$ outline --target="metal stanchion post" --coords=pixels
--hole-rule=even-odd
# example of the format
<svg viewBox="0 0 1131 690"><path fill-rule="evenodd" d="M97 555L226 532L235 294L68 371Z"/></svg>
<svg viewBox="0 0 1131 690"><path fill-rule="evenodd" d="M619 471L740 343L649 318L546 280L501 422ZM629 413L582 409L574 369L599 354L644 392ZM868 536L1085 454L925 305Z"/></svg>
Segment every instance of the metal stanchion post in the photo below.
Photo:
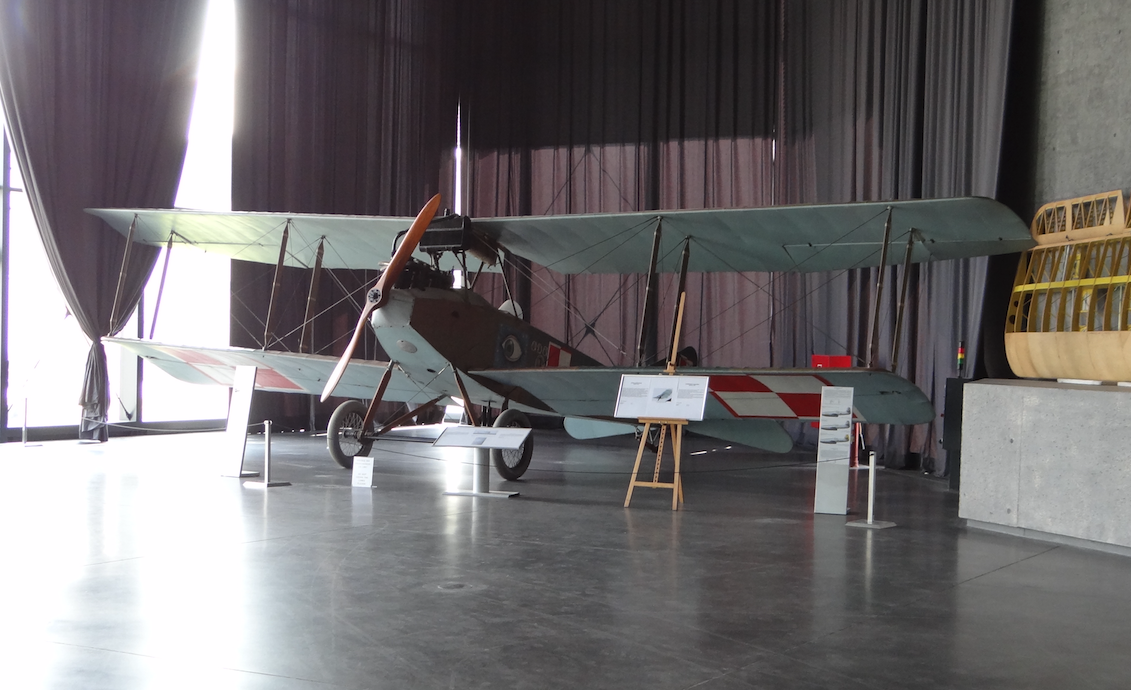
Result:
<svg viewBox="0 0 1131 690"><path fill-rule="evenodd" d="M874 500L876 473L876 455L875 451L869 451L869 483L867 516L867 520L857 520L846 523L849 526L870 529L883 529L896 526L894 522L878 521L874 521Z"/></svg>
<svg viewBox="0 0 1131 690"><path fill-rule="evenodd" d="M490 452L486 449L479 448L473 450L473 455L475 463L473 470L473 487L472 491L475 493L490 493Z"/></svg>
<svg viewBox="0 0 1131 690"><path fill-rule="evenodd" d="M264 422L264 438L265 436L263 481L246 481L243 485L255 488L266 488L280 486L290 486L291 482L272 482L270 479L271 443L271 434L272 422L266 419Z"/></svg>

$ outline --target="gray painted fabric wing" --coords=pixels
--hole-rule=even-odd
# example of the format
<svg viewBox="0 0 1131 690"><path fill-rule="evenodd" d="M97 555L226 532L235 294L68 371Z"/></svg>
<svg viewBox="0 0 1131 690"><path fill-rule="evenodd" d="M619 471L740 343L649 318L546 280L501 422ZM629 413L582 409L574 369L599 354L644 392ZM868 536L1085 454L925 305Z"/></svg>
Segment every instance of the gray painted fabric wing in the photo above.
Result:
<svg viewBox="0 0 1131 690"><path fill-rule="evenodd" d="M917 424L930 422L935 416L934 408L924 393L910 381L887 371L863 369L758 369L691 368L680 370L682 374L710 377L709 392L703 421L719 420L791 419L812 420L819 419L821 388L825 386L854 387L854 417L861 422L887 424ZM612 419L622 374L660 374L657 368L611 368L555 368L500 370L472 372L476 376L524 389L561 415Z"/></svg>
<svg viewBox="0 0 1131 690"><path fill-rule="evenodd" d="M886 212L891 207L893 222L888 264L900 263L914 228L912 260L918 262L1023 251L1033 245L1028 227L1004 205L987 198L954 198L949 199L792 206L744 209L719 209L472 219L471 226L511 252L561 273L637 273L647 271L655 226L661 226L661 271L677 271L676 258L686 237L691 239L690 272L766 271L824 271L879 265ZM323 264L327 268L375 269L390 258L394 237L411 224L412 218L278 213L217 213L183 210L87 209L126 236L133 224L135 241L162 247L168 240L244 260L272 264L277 263L283 228L289 228L287 265L310 267L320 238L327 240Z"/></svg>
<svg viewBox="0 0 1131 690"><path fill-rule="evenodd" d="M661 256L669 257L662 270L678 271L678 255L685 238L691 238L689 270L693 272L760 271L825 271L879 265L887 208L892 208L892 228L888 264L902 263L907 243L915 230L912 261L918 262L1017 252L1034 245L1027 225L1005 206L989 198L971 198L790 206L746 209L726 209L479 219L474 225L511 251L561 273L628 273L647 272L655 226L661 226Z"/></svg>
<svg viewBox="0 0 1131 690"><path fill-rule="evenodd" d="M330 356L258 350L233 347L224 348L171 345L123 338L103 338L103 342L120 346L152 363L175 378L191 383L231 386L236 366L249 365L258 367L256 389L296 393L320 394L339 358ZM385 361L353 360L335 391L335 395L365 400L371 398L386 366ZM434 396L429 392L424 392L395 367L383 399L390 401L426 401Z"/></svg>

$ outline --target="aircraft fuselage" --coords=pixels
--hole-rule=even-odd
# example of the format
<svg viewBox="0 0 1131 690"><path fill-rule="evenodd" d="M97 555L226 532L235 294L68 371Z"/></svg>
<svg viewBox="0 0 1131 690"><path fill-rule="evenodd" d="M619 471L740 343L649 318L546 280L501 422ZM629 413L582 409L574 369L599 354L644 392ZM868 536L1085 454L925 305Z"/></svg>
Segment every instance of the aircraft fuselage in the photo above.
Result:
<svg viewBox="0 0 1131 690"><path fill-rule="evenodd" d="M458 370L474 403L500 407L504 402L538 412L552 412L549 406L524 389L508 386L469 374L476 371L600 365L597 361L573 350L560 341L509 313L495 308L471 289L429 288L394 289L387 304L372 313L370 322L379 342L394 362L424 390L460 397L455 378L448 365Z"/></svg>

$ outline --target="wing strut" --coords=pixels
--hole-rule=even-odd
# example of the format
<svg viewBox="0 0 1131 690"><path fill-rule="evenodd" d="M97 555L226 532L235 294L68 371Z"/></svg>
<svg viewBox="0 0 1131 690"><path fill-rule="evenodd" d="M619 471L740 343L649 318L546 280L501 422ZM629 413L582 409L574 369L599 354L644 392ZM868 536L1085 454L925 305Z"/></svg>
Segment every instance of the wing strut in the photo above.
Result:
<svg viewBox="0 0 1131 690"><path fill-rule="evenodd" d="M464 408L467 413L472 426L478 426L478 420L472 408L472 403L469 397L466 389L457 369L453 366L453 372L457 386L465 403Z"/></svg>
<svg viewBox="0 0 1131 690"><path fill-rule="evenodd" d="M117 321L125 282L127 269L129 264L133 242L133 238L138 219L135 213L127 234L125 249L111 314L110 329L112 333Z"/></svg>
<svg viewBox="0 0 1131 690"><path fill-rule="evenodd" d="M162 272L152 318L150 326L149 339L153 341L155 333L155 329L166 279L171 253L175 233L170 232L169 238L166 245Z"/></svg>
<svg viewBox="0 0 1131 690"><path fill-rule="evenodd" d="M321 270L323 261L325 236L319 239L309 290L306 311L304 318L300 340L299 353L313 353L313 325L314 311L318 297Z"/></svg>
<svg viewBox="0 0 1131 690"><path fill-rule="evenodd" d="M666 367L666 373L671 374L675 374L676 364L676 354L678 349L678 345L684 310L685 293L681 293L679 297L676 320L670 357Z"/></svg>
<svg viewBox="0 0 1131 690"><path fill-rule="evenodd" d="M888 207L884 231L878 274L872 324L868 350L867 364L869 368L876 368L879 346L879 326L881 299L884 285L885 270L891 231L892 208Z"/></svg>
<svg viewBox="0 0 1131 690"><path fill-rule="evenodd" d="M658 288L658 277L656 271L660 248L661 236L661 221L657 220L647 278L643 313L641 318L637 349L636 366L645 366L649 363L646 360L655 358L655 329L654 325ZM646 341L651 341L651 348L647 346Z"/></svg>
<svg viewBox="0 0 1131 690"><path fill-rule="evenodd" d="M901 339L906 294L908 289L913 245L919 233L915 228L911 228L907 245L903 267L902 283L898 300L897 312L890 363L891 371L895 372L897 365L897 360Z"/></svg>
<svg viewBox="0 0 1131 690"><path fill-rule="evenodd" d="M276 305L278 301L289 236L289 229L291 225L289 218L283 230L280 247L268 309L263 340L263 348L267 349L271 344L274 334Z"/></svg>
<svg viewBox="0 0 1131 690"><path fill-rule="evenodd" d="M677 313L673 316L671 337L672 347L669 359L674 362L676 357L678 344L679 326L678 322L682 315L682 301L686 288L686 281L689 258L690 237L686 237L684 247L682 254L677 292Z"/></svg>
<svg viewBox="0 0 1131 690"><path fill-rule="evenodd" d="M369 405L361 426L361 430L368 430L374 419L378 407L381 403L392 373L393 366L393 362L389 362L381 379L374 396Z"/></svg>
<svg viewBox="0 0 1131 690"><path fill-rule="evenodd" d="M446 396L442 394L425 403L409 410L384 425L376 433L377 436L381 436L395 428L421 411L437 403Z"/></svg>

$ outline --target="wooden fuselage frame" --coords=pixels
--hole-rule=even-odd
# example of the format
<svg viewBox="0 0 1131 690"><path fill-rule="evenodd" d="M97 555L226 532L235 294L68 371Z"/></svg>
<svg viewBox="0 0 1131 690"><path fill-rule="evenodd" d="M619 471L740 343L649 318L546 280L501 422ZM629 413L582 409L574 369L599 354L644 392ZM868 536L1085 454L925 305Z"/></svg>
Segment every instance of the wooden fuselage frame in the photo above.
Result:
<svg viewBox="0 0 1131 690"><path fill-rule="evenodd" d="M1099 381L1131 381L1131 223L1121 191L1116 191L1047 204L1037 211L1030 229L1038 246L1024 253L1018 267L1007 318L1005 340L1010 367L1020 377L1094 380Z"/></svg>

